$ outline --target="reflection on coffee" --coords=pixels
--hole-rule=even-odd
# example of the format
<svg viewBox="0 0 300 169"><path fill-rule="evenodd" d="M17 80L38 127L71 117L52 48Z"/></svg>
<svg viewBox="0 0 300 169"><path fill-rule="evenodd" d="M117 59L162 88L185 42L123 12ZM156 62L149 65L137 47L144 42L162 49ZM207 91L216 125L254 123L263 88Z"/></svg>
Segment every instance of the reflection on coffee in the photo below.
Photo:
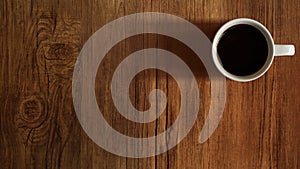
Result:
<svg viewBox="0 0 300 169"><path fill-rule="evenodd" d="M256 28L252 26L244 24L239 24L241 25L236 25L232 27L225 31L218 43L217 50L220 60L225 70L232 74L239 76L244 76L253 74L260 70L266 62L268 54L268 45L266 39L262 33Z"/></svg>

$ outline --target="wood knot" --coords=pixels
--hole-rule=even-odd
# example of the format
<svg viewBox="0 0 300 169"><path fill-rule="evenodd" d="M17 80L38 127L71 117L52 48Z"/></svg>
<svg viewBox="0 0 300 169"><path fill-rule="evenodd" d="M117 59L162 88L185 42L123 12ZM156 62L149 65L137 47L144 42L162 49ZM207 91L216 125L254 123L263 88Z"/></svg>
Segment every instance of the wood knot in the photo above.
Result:
<svg viewBox="0 0 300 169"><path fill-rule="evenodd" d="M51 44L48 46L48 50L45 56L47 60L65 60L69 58L67 57L74 53L74 49L71 45L60 43L53 43L55 44Z"/></svg>
<svg viewBox="0 0 300 169"><path fill-rule="evenodd" d="M65 43L61 43L57 42L57 43L46 44L42 44L42 46L38 48L42 49L42 52L38 51L38 58L42 58L45 60L40 60L39 64L46 64L43 66L48 70L46 71L55 75L59 75L61 77L68 78L72 78L73 68L79 53L79 49L77 45L75 43L69 42Z"/></svg>
<svg viewBox="0 0 300 169"><path fill-rule="evenodd" d="M17 115L16 116L16 122L19 127L22 127L35 128L39 126L45 121L46 115L45 104L42 98L35 96L31 96L22 100L21 101L19 105L19 111Z"/></svg>

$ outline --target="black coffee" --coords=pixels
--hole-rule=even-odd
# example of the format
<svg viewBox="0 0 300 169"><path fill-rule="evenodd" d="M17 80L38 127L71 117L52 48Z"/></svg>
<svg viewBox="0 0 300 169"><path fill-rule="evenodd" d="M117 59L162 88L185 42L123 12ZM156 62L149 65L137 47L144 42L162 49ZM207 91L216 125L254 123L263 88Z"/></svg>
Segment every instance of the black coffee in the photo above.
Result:
<svg viewBox="0 0 300 169"><path fill-rule="evenodd" d="M232 27L225 31L218 43L217 50L220 59L223 66L225 70L235 75L241 76L250 75L256 72L262 68L265 63L267 59L268 53L268 45L265 37L259 30L252 26L244 24L240 24Z"/></svg>

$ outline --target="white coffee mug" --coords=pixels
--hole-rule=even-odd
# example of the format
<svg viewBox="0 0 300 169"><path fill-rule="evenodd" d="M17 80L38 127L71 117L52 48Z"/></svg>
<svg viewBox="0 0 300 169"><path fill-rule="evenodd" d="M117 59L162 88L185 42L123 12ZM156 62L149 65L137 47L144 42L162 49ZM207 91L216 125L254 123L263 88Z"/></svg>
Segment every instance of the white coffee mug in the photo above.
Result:
<svg viewBox="0 0 300 169"><path fill-rule="evenodd" d="M275 55L276 56L291 56L295 54L295 49L294 45L275 45L272 37L268 30L265 26L258 22L254 20L246 18L239 18L230 21L225 24L219 29L214 38L212 48L212 55L214 63L218 70L225 76L230 79L241 82L246 82L254 80L262 76L270 67L273 61ZM217 50L217 48L219 41L223 35L225 31L232 27L236 25L240 25L241 24L245 24L250 25L256 28L263 34L266 39L268 47L268 54L267 59L265 63L260 70L250 75L245 76L241 76L235 75L225 70L219 57Z"/></svg>

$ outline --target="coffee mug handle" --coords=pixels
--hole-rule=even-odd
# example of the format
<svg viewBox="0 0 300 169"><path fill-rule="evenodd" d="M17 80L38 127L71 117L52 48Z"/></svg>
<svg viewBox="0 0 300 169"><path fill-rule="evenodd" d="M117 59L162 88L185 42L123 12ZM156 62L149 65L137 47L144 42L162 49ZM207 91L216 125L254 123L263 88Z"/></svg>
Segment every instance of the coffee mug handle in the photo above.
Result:
<svg viewBox="0 0 300 169"><path fill-rule="evenodd" d="M293 56L295 53L295 49L294 45L275 45L275 56Z"/></svg>

